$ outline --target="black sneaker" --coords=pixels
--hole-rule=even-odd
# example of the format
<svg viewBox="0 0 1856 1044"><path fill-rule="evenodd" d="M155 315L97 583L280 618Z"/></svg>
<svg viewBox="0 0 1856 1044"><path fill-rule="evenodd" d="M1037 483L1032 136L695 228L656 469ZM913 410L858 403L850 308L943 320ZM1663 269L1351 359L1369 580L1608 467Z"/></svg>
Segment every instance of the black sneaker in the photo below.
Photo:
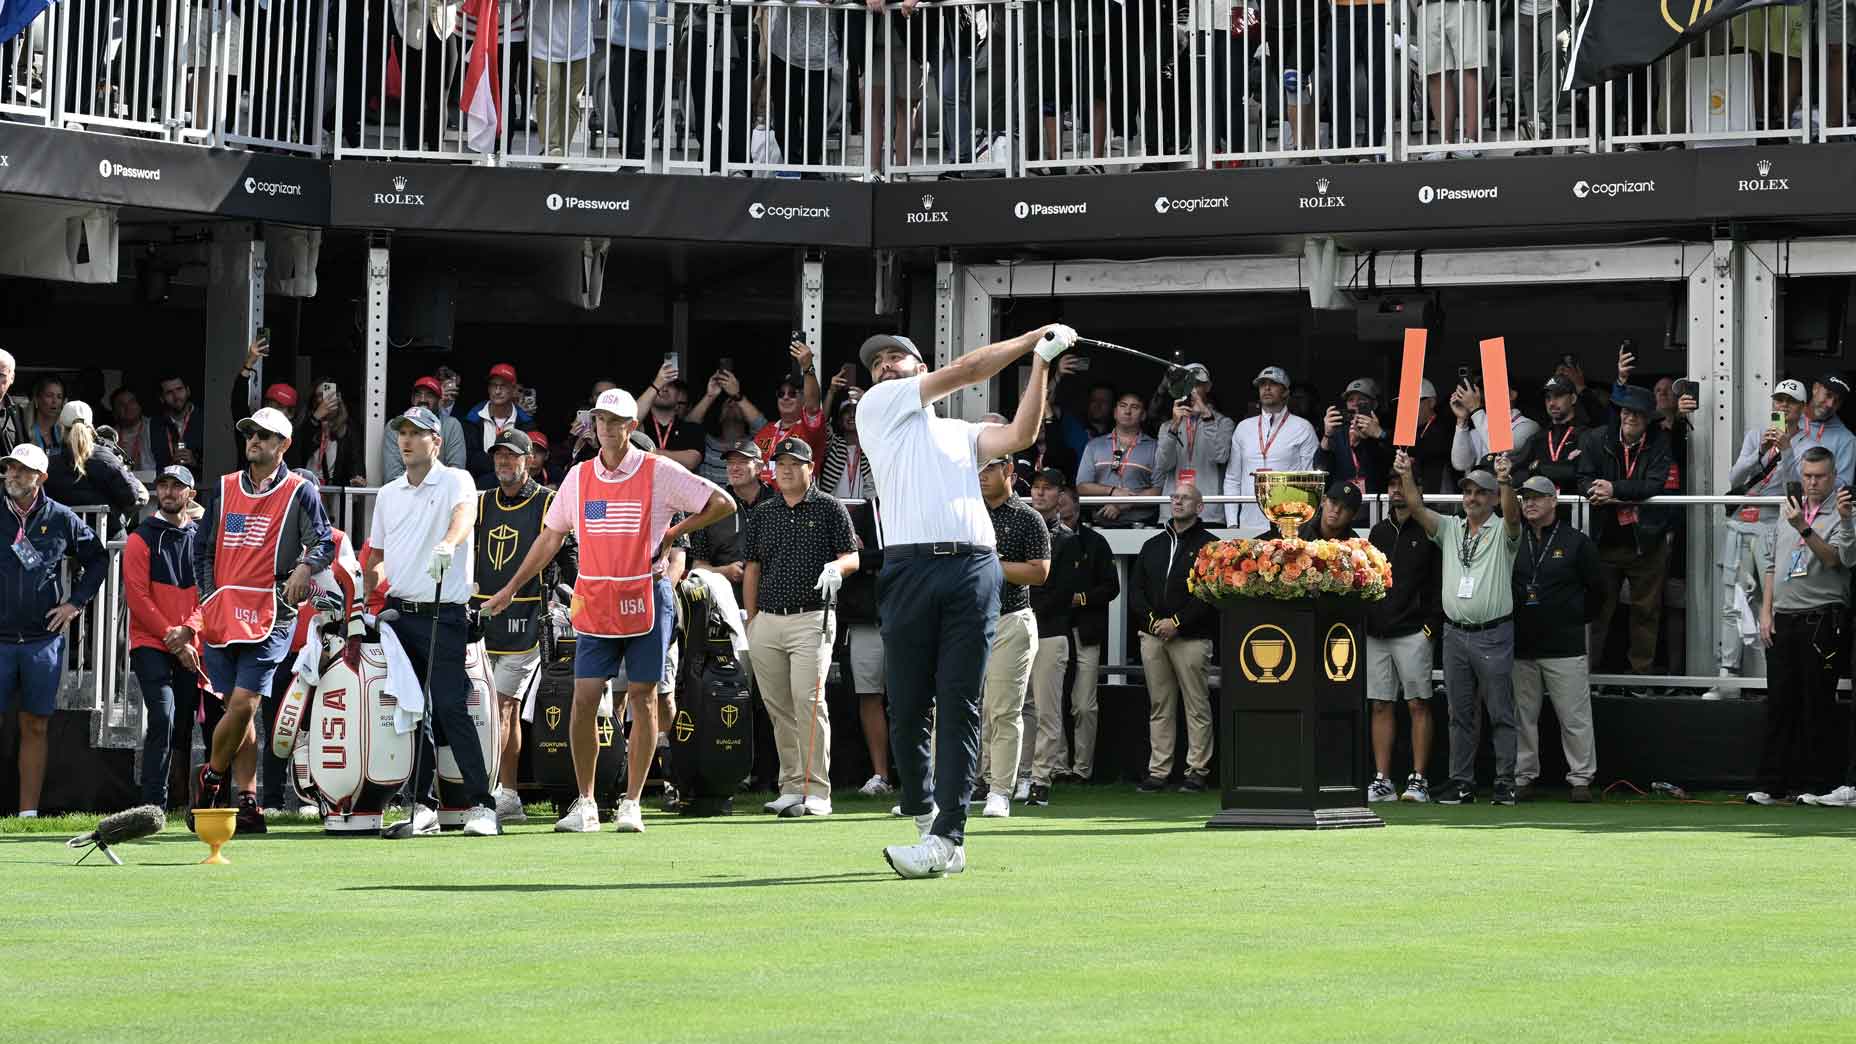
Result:
<svg viewBox="0 0 1856 1044"><path fill-rule="evenodd" d="M203 764L196 774L193 800L189 803L186 820L189 830L194 829L193 808L227 807L228 789L226 777L212 771L209 764Z"/></svg>
<svg viewBox="0 0 1856 1044"><path fill-rule="evenodd" d="M1514 806L1517 802L1517 796L1516 791L1512 783L1498 780L1494 783L1491 803L1500 806Z"/></svg>
<svg viewBox="0 0 1856 1044"><path fill-rule="evenodd" d="M1137 791L1141 793L1157 793L1164 792L1166 788L1166 779L1150 776L1137 785Z"/></svg>
<svg viewBox="0 0 1856 1044"><path fill-rule="evenodd" d="M267 826L262 808L259 804L255 794L248 792L239 794L237 803L236 832L243 834L262 834L267 832Z"/></svg>
<svg viewBox="0 0 1856 1044"><path fill-rule="evenodd" d="M1023 804L1032 807L1045 807L1049 805L1050 786L1034 782L1030 784L1028 795Z"/></svg>
<svg viewBox="0 0 1856 1044"><path fill-rule="evenodd" d="M1206 790L1206 784L1204 778L1193 774L1189 774L1184 777L1180 786L1181 792L1192 793L1199 793Z"/></svg>
<svg viewBox="0 0 1856 1044"><path fill-rule="evenodd" d="M1453 782L1434 796L1434 801L1439 804L1452 805L1460 805L1473 804L1475 800L1475 792L1473 787L1460 783Z"/></svg>

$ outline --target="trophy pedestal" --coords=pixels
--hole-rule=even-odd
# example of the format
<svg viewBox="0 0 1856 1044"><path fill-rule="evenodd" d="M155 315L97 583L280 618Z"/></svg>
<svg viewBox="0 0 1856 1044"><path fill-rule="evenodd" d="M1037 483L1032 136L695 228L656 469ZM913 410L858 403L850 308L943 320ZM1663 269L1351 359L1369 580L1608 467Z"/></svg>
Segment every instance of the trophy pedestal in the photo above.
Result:
<svg viewBox="0 0 1856 1044"><path fill-rule="evenodd" d="M1365 604L1361 599L1325 596L1307 599L1230 598L1221 603L1220 660L1222 667L1218 728L1221 770L1221 809L1206 825L1212 828L1274 828L1321 829L1385 825L1366 803L1366 788L1371 778L1364 664Z"/></svg>

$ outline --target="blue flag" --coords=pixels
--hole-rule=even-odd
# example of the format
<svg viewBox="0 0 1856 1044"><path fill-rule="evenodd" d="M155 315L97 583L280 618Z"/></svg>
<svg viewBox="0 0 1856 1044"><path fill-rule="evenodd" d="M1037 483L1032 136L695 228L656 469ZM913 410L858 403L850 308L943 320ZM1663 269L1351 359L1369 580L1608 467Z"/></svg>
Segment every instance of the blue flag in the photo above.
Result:
<svg viewBox="0 0 1856 1044"><path fill-rule="evenodd" d="M3 45L21 34L50 4L52 0L0 0L0 45Z"/></svg>

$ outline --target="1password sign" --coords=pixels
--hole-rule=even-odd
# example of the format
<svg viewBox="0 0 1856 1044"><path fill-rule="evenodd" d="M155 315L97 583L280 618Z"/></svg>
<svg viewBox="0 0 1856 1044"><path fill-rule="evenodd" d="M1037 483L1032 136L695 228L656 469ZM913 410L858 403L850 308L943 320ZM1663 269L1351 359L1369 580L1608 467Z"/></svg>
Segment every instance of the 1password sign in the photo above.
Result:
<svg viewBox="0 0 1856 1044"><path fill-rule="evenodd" d="M1505 339L1499 337L1480 341L1483 382L1483 402L1487 418L1487 433L1488 453L1507 453L1514 449L1510 393L1505 352Z"/></svg>
<svg viewBox="0 0 1856 1044"><path fill-rule="evenodd" d="M1396 408L1394 446L1408 448L1415 447L1418 437L1419 414L1428 330L1421 328L1409 328L1404 331L1403 359Z"/></svg>

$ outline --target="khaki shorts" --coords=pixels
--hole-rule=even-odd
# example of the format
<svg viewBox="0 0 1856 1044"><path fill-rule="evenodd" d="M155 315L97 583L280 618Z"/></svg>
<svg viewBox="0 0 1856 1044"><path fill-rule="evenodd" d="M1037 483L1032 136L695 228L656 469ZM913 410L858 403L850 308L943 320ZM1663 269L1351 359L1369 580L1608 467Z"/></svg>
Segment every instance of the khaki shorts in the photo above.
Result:
<svg viewBox="0 0 1856 1044"><path fill-rule="evenodd" d="M1432 696L1431 675L1432 654L1430 641L1421 631L1410 635L1393 638L1366 637L1368 700L1391 702L1398 700L1402 694L1405 700L1423 699Z"/></svg>
<svg viewBox="0 0 1856 1044"><path fill-rule="evenodd" d="M1454 71L1480 69L1485 63L1485 11L1482 2L1434 2L1425 2L1422 12L1422 57L1424 74L1431 75Z"/></svg>
<svg viewBox="0 0 1856 1044"><path fill-rule="evenodd" d="M875 624L849 624L847 639L853 689L856 694L880 694L886 692L884 650L880 631Z"/></svg>
<svg viewBox="0 0 1856 1044"><path fill-rule="evenodd" d="M524 653L490 654L490 659L495 690L501 696L524 700L531 694L540 672L542 658L538 647Z"/></svg>

